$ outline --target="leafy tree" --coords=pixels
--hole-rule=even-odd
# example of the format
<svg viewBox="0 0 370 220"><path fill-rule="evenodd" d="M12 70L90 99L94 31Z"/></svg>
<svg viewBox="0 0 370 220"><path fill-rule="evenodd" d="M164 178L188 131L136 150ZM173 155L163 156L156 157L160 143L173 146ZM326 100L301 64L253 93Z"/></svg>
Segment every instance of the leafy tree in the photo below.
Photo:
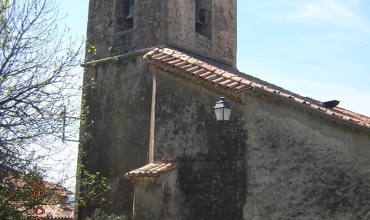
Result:
<svg viewBox="0 0 370 220"><path fill-rule="evenodd" d="M86 220L128 220L128 218L124 216L117 216L113 214L108 216L108 215L101 210L100 209L96 209L93 215L94 216L88 217L87 216Z"/></svg>
<svg viewBox="0 0 370 220"><path fill-rule="evenodd" d="M59 26L61 19L58 14L57 6L55 0L0 0L0 141L0 219L7 219L22 212L14 207L14 203L20 204L24 207L30 207L40 201L30 195L29 190L32 185L28 183L41 178L46 175L46 170L41 167L45 160L65 149L67 142L72 141L77 131L78 115L80 107L75 101L79 99L80 92L79 87L80 78L74 69L79 63L82 44L68 36L68 28ZM3 181L10 176L23 184L24 187Z"/></svg>

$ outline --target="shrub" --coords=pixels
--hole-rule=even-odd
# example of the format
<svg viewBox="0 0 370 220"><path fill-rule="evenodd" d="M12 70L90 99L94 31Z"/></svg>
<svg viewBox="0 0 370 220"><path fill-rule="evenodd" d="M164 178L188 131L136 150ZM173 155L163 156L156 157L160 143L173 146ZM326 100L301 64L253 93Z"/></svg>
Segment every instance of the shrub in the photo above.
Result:
<svg viewBox="0 0 370 220"><path fill-rule="evenodd" d="M128 220L128 218L124 216L117 216L113 214L108 216L105 212L100 209L96 209L93 215L94 216L88 217L87 216L86 220Z"/></svg>

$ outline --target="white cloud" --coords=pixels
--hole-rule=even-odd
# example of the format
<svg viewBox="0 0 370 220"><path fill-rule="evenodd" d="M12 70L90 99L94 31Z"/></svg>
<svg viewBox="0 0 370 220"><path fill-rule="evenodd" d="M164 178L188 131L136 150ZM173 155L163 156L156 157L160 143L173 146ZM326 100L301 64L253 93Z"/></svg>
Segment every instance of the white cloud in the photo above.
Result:
<svg viewBox="0 0 370 220"><path fill-rule="evenodd" d="M314 22L317 24L329 24L338 26L343 27L349 29L354 29L363 33L370 36L370 28L362 18L357 14L355 9L361 6L360 2L356 1L344 1L342 2L338 0L316 0L309 3L299 3L298 10L292 13L287 15L286 18L292 20L306 20Z"/></svg>

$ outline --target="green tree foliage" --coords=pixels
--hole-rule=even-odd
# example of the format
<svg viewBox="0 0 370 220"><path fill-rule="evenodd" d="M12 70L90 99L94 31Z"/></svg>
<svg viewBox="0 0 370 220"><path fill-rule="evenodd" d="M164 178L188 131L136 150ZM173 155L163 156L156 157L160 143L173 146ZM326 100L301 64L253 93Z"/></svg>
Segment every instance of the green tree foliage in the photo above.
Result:
<svg viewBox="0 0 370 220"><path fill-rule="evenodd" d="M128 218L124 216L109 215L109 216L101 210L100 209L96 209L93 215L94 216L88 217L87 216L86 220L128 220Z"/></svg>
<svg viewBox="0 0 370 220"><path fill-rule="evenodd" d="M31 195L32 185L28 183L47 175L40 165L46 158L56 154L63 149L56 147L56 142L69 141L77 132L71 128L77 127L79 106L74 104L74 100L79 98L80 92L78 86L79 77L73 69L79 64L82 42L80 43L68 36L68 29L59 26L60 20L55 0L0 0L0 136L0 219L7 219L21 212L14 204L20 204L27 208L33 205L39 201ZM9 169L13 178L22 183L21 186L4 181L10 176Z"/></svg>
<svg viewBox="0 0 370 220"><path fill-rule="evenodd" d="M81 183L79 195L77 196L76 205L81 206L85 206L89 203L100 204L106 202L108 202L104 199L103 194L106 192L110 190L110 188L106 182L106 178L102 177L98 171L94 174L90 173L89 171L85 169L84 165L80 165L77 170L77 175L80 176L80 185Z"/></svg>

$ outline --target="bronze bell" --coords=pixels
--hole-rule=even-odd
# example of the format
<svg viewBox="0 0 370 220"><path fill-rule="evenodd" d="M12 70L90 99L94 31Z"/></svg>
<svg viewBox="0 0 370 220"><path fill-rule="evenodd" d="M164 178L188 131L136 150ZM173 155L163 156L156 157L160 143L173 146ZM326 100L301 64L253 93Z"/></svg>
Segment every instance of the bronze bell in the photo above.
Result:
<svg viewBox="0 0 370 220"><path fill-rule="evenodd" d="M125 17L126 20L133 19L134 13L134 5L131 5L129 11L129 12L126 18Z"/></svg>
<svg viewBox="0 0 370 220"><path fill-rule="evenodd" d="M202 26L200 27L204 27L205 25L205 9L202 9L198 7L196 7L195 12L196 24Z"/></svg>

